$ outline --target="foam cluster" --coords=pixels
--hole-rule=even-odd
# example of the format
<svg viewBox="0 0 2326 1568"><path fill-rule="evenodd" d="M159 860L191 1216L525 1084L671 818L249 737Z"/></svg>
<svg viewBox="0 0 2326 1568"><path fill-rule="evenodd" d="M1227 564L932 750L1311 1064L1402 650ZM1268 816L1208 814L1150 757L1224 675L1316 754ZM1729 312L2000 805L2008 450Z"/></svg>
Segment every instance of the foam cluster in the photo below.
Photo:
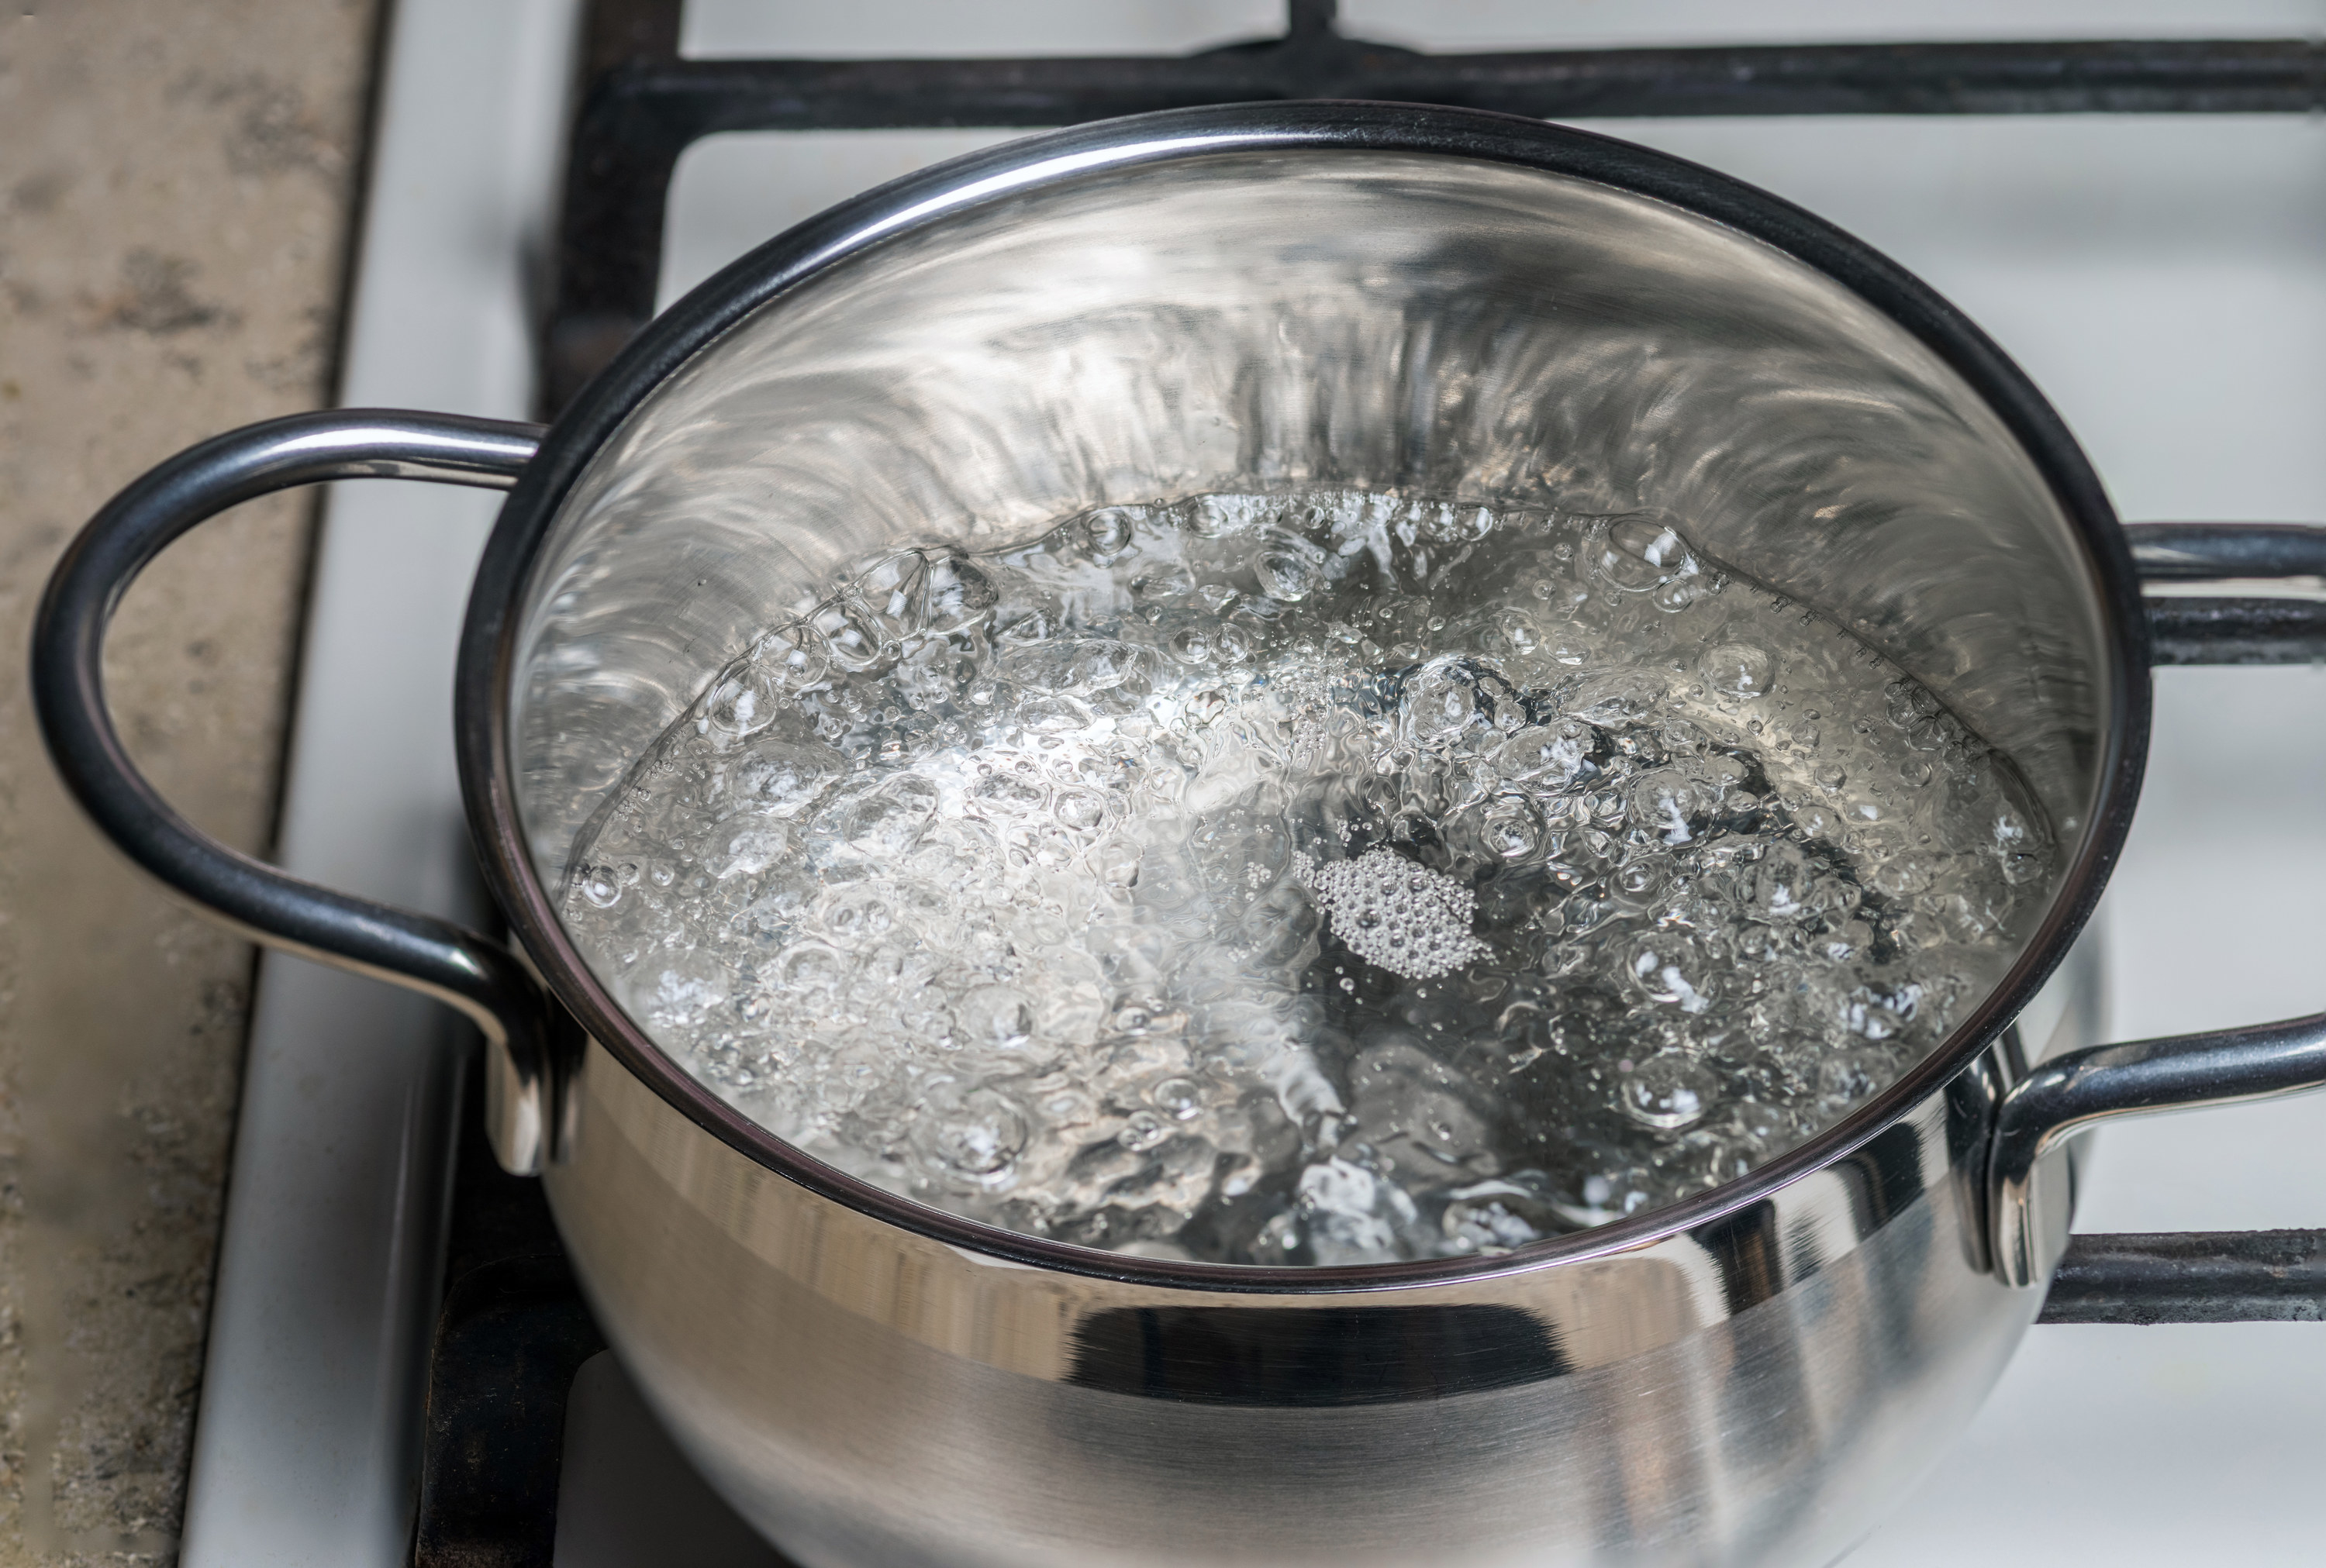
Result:
<svg viewBox="0 0 2326 1568"><path fill-rule="evenodd" d="M1402 857L1386 846L1377 846L1354 859L1319 865L1304 852L1295 855L1295 877L1329 921L1332 932L1353 955L1384 970L1410 979L1429 979L1490 955L1493 950L1470 933L1476 896L1456 879Z"/></svg>

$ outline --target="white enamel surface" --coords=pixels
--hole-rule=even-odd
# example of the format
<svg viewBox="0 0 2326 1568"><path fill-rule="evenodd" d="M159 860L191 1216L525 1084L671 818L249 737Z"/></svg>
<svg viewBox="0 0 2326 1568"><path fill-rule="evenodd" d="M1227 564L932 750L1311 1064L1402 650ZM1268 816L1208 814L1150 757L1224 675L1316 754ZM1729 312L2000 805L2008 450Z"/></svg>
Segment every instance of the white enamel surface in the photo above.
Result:
<svg viewBox="0 0 2326 1568"><path fill-rule="evenodd" d="M445 1194L464 1045L435 1003L377 983L271 953L262 962L200 1411L181 1563L188 1568L385 1568L408 1562L424 1351L438 1297ZM572 0L519 0L478 7L450 0L402 0L392 27L340 400L523 419L529 414L531 354L521 265L552 200ZM498 497L470 490L377 482L343 486L330 498L315 574L287 779L279 858L293 871L334 886L472 919L478 911L451 753L451 690L456 636L473 567Z"/></svg>

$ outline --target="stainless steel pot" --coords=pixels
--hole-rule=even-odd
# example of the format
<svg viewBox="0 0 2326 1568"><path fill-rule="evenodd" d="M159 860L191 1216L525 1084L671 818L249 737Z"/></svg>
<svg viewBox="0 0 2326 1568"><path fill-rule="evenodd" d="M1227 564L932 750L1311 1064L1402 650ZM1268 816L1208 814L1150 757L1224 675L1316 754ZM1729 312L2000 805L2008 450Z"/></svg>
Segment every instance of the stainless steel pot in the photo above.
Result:
<svg viewBox="0 0 2326 1568"><path fill-rule="evenodd" d="M2097 992L2088 964L2059 971L2124 839L2147 744L2149 636L2126 537L2061 422L2001 352L1918 281L1847 236L1758 190L1630 144L1503 116L1382 105L1281 105L1167 114L1033 138L920 173L829 212L741 260L656 322L550 431L421 414L340 412L251 427L191 450L136 482L91 524L51 582L36 641L39 710L60 770L104 830L162 879L256 939L434 994L473 1016L490 1042L493 1137L509 1169L539 1172L606 1332L681 1443L733 1504L805 1564L1823 1563L1858 1540L1968 1419L2030 1322L2062 1246L2070 1194L2056 1146L2096 1118L2326 1083L2326 1021L2044 1056L2091 1040ZM1491 1259L1292 1271L1168 1262L1057 1246L924 1209L819 1165L742 1119L664 1057L590 972L553 914L572 836L632 760L754 631L847 562L905 540L989 544L1092 505L1314 482L1669 510L1713 553L1816 605L1897 660L2020 762L2065 851L2046 916L2008 978L1931 1058L1838 1127L1763 1169L1684 1203ZM105 715L99 655L105 624L127 580L171 539L228 504L284 486L368 474L511 487L471 600L459 684L459 742L473 833L522 956L468 932L298 883L201 838L137 776Z"/></svg>

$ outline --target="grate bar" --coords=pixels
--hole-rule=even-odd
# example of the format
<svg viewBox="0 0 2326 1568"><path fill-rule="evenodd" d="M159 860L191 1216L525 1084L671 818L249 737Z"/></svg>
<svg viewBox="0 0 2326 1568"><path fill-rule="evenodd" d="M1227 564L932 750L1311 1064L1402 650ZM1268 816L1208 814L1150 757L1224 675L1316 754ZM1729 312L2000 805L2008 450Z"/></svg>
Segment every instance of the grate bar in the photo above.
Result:
<svg viewBox="0 0 2326 1568"><path fill-rule="evenodd" d="M2042 1309L2038 1322L2147 1325L2257 1322L2326 1322L2326 1230L2267 1230L2223 1234L2100 1234L2073 1236Z"/></svg>
<svg viewBox="0 0 2326 1568"><path fill-rule="evenodd" d="M1306 0L1286 37L1187 56L875 60L689 60L675 58L675 30L656 0L628 0L600 32L657 39L656 51L642 58L597 54L574 129L562 226L556 305L544 337L544 412L555 413L653 312L666 191L678 156L702 136L738 131L1055 126L1169 108L1235 102L1330 97L1434 103L1550 118L1731 116L2312 113L2326 107L2326 45L2303 39L1809 45L1426 54L1332 32L1333 6Z"/></svg>
<svg viewBox="0 0 2326 1568"><path fill-rule="evenodd" d="M2126 532L2146 595L2154 663L2163 665L2315 663L2326 661L2326 527L2307 524L2143 523L2126 525Z"/></svg>
<svg viewBox="0 0 2326 1568"><path fill-rule="evenodd" d="M2305 40L2094 42L1669 48L1435 55L1324 33L1180 57L631 61L601 79L600 99L650 104L669 126L700 135L721 131L925 127L1036 127L1217 102L1352 97L1447 105L1553 118L1733 116L2302 113L2326 107L2326 46Z"/></svg>

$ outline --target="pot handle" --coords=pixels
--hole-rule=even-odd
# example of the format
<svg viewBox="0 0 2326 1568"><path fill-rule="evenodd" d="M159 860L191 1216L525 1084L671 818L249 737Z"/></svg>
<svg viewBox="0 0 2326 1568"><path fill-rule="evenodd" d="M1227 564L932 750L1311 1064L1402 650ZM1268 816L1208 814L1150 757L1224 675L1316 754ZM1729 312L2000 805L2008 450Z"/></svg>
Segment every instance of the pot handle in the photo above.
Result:
<svg viewBox="0 0 2326 1568"><path fill-rule="evenodd" d="M69 547L48 584L35 622L30 672L36 715L51 757L70 793L116 849L207 914L265 944L425 993L466 1014L486 1035L489 1056L488 1122L500 1163L517 1174L538 1171L554 1130L548 1007L541 988L507 948L445 920L343 895L289 875L209 838L177 813L138 771L116 732L103 691L103 645L109 621L127 587L166 545L220 511L265 494L306 484L358 478L397 478L499 489L510 488L540 446L541 426L424 413L340 409L268 421L219 436L176 455L130 485L98 513Z"/></svg>
<svg viewBox="0 0 2326 1568"><path fill-rule="evenodd" d="M1990 1223L1996 1268L2007 1285L2024 1287L2044 1280L2070 1247L2063 1184L2034 1182L2038 1163L2079 1131L2104 1120L2265 1099L2326 1088L2326 1013L2275 1024L2084 1049L2044 1062L2006 1094L1999 1109L1989 1167ZM2164 590L2147 597L2153 662L2158 664L2272 664L2326 662L2326 602L2305 597L2204 597L2205 589L2258 579L2299 584L2314 593L2326 589L2326 528L2285 524L2150 524L2126 529L2144 585ZM2210 1304L2189 1286L2196 1279L2242 1280L2258 1267L2256 1252L2318 1251L2312 1233L2083 1238L2083 1254L2070 1259L2076 1289L2046 1321L2100 1322L2228 1321L2304 1314L2284 1305L2262 1311L2244 1285ZM2314 1267L2300 1276L2305 1303L2319 1294Z"/></svg>

